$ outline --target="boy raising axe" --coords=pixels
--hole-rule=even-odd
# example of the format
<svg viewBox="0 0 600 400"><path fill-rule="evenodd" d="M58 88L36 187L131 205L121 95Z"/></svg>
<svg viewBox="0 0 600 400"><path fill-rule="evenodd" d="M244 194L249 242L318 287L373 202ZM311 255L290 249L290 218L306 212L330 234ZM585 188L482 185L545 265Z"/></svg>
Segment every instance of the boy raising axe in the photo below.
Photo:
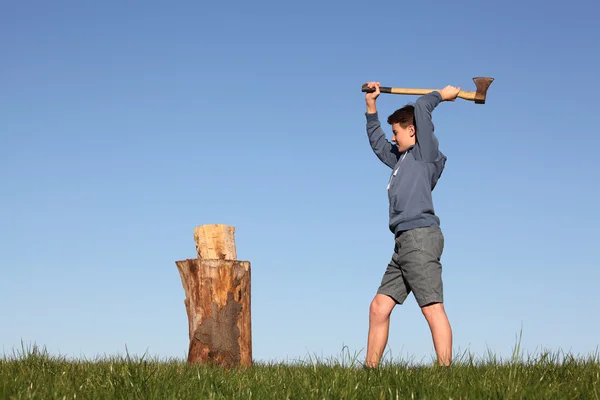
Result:
<svg viewBox="0 0 600 400"><path fill-rule="evenodd" d="M380 82L368 82L367 86L376 90L366 94L366 128L370 144L377 157L392 170L387 188L389 201L389 228L395 236L394 251L375 296L370 305L368 341L365 367L378 367L388 339L390 315L396 304L403 304L408 295L412 292L429 326L439 364L449 366L452 359L452 332L443 304L442 266L440 261L444 246L444 237L440 228L440 221L433 210L432 193L445 167L446 157L440 150L432 121L432 111L441 101L454 101L461 89L447 85L444 89L432 91L418 98L415 105L407 105L397 110L388 117L387 122L393 129L392 143L387 140L380 124L376 107L376 100L380 93Z"/></svg>

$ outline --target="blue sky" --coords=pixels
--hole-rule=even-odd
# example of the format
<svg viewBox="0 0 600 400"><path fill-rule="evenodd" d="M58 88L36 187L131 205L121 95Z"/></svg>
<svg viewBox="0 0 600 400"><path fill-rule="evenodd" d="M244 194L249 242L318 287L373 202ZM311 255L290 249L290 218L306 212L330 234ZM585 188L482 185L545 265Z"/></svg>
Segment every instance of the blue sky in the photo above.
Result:
<svg viewBox="0 0 600 400"><path fill-rule="evenodd" d="M530 354L545 349L590 355L600 345L597 286L600 276L597 254L599 182L597 109L600 104L598 5L591 2L550 3L539 1L474 2L315 2L82 2L57 0L53 2L5 2L0 8L0 109L0 270L0 351L9 353L23 342L45 346L53 353L87 358L129 352L164 357L185 357L188 344L184 294L174 261L195 256L193 230L197 225L219 223L235 226L238 258L252 262L253 355L257 361L341 357L343 346L363 357L368 326L368 307L393 251L393 237L387 227L387 183L390 171L370 150L365 130L363 82L376 79L386 86L440 88L450 83L472 91L474 76L494 76L485 106L462 100L441 104L434 112L435 129L448 162L433 197L445 237L443 260L446 308L454 331L454 351L509 356L522 328L522 349ZM434 355L429 330L412 296L392 314L389 344L392 358L430 361ZM381 95L377 105L383 118L416 96Z"/></svg>

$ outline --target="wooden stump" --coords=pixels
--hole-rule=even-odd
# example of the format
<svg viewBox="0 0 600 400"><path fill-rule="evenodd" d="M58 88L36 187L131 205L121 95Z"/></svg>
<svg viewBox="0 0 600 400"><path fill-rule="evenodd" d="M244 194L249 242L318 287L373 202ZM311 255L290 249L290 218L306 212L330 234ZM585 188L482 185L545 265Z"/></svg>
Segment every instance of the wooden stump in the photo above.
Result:
<svg viewBox="0 0 600 400"><path fill-rule="evenodd" d="M252 366L251 313L250 293L251 289L250 262L236 260L235 242L233 236L235 229L224 225L206 225L197 227L194 231L198 258L176 261L186 297L184 302L188 318L189 340L188 363L216 364L225 367Z"/></svg>

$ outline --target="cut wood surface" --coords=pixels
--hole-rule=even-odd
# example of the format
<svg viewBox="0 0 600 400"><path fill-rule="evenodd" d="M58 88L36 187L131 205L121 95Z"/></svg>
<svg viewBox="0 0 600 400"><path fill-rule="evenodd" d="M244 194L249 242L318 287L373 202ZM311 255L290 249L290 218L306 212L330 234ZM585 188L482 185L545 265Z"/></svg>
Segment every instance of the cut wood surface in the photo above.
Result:
<svg viewBox="0 0 600 400"><path fill-rule="evenodd" d="M237 260L235 241L234 239L235 227L221 224L211 224L209 225L203 225L199 226L194 229L194 238L196 245L197 254L199 259L212 259Z"/></svg>
<svg viewBox="0 0 600 400"><path fill-rule="evenodd" d="M186 298L184 302L188 318L189 342L188 363L203 363L216 364L227 367L242 366L250 366L252 362L250 283L250 265L249 261L204 259L189 259L176 262L184 289Z"/></svg>

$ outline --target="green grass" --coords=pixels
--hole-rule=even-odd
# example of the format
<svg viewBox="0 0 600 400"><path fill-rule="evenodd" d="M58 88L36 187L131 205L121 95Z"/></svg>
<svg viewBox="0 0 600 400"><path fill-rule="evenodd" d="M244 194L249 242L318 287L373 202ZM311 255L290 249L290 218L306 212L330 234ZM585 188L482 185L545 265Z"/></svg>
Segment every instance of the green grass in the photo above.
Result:
<svg viewBox="0 0 600 400"><path fill-rule="evenodd" d="M447 369L433 365L413 365L401 362L386 362L376 370L364 370L358 357L343 356L340 360L318 360L311 357L307 360L290 363L256 363L252 368L226 369L207 366L188 366L181 360L160 360L143 357L116 356L93 360L70 360L63 357L50 355L44 350L34 346L0 359L0 394L2 399L241 399L519 399L527 398L552 399L600 399L600 361L598 357L576 358L571 355L546 353L525 359L516 352L512 359L503 361L490 356L484 361L465 354Z"/></svg>

